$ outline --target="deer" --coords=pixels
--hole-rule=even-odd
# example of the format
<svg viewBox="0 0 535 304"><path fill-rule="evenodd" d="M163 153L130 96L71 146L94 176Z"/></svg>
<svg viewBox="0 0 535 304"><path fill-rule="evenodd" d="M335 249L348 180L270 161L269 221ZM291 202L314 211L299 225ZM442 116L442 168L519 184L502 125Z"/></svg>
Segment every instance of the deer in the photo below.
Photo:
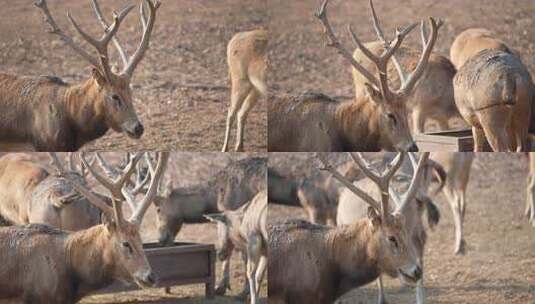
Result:
<svg viewBox="0 0 535 304"><path fill-rule="evenodd" d="M456 107L454 98L453 81L456 71L455 67L447 57L438 54L432 53L420 79L406 101L409 115L411 119L411 133L424 133L425 123L429 120L437 121L439 129L444 130L449 129L449 122L453 119L465 123ZM406 69L417 65L421 54L419 50L409 46L401 46L393 56L388 67L390 77L389 81L396 86L404 82L406 78ZM372 0L369 3L375 31L380 40L363 44L376 56L380 55L388 44L381 27ZM356 69L352 68L353 81L357 100L367 94L366 85L367 79ZM368 70L377 73L376 67L360 49L356 49L353 54L354 59ZM422 52L426 45L428 35L426 25L422 22L421 29ZM439 29L444 23L440 20L437 25Z"/></svg>
<svg viewBox="0 0 535 304"><path fill-rule="evenodd" d="M128 56L115 37L124 19L135 6L131 5L114 14L110 25L100 14L99 18L105 30L101 38L92 37L77 23L70 13L68 15L70 22L79 35L96 50L97 55L91 54L61 30L49 11L46 0L37 0L35 4L42 12L46 22L51 28L50 33L58 37L66 45L92 66L90 78L82 82L70 84L57 77L47 76L23 76L0 73L0 140L2 147L7 149L11 146L17 149L24 148L37 151L76 151L84 145L105 135L109 129L126 134L129 138L140 139L144 132L144 127L137 116L133 103L133 95L130 85L135 70L144 57L149 45L150 40L160 2L149 0L144 1L149 11L148 20L144 15L144 4L141 3L141 18L143 26L143 35L140 45L132 56ZM108 46L113 40L124 66L122 70L112 69L108 52ZM98 7L96 0L92 0L94 7Z"/></svg>
<svg viewBox="0 0 535 304"><path fill-rule="evenodd" d="M454 90L455 102L463 118L470 125L474 139L474 152L489 151L489 144L491 150L496 152L519 151L527 151L529 147L528 133L530 128L534 90L533 82L530 73L518 55L514 52L502 41L495 38L490 31L477 29L466 31L457 37L451 49L451 54L459 68L454 80Z"/></svg>
<svg viewBox="0 0 535 304"><path fill-rule="evenodd" d="M278 151L292 152L297 151L326 152L395 150L402 151L416 151L417 147L413 139L408 125L407 112L407 98L412 92L418 80L422 77L437 38L438 28L435 20L430 17L431 33L417 66L398 90L394 91L389 87L387 64L400 47L405 37L415 28L416 24L412 24L396 32L396 38L388 45L387 50L377 57L360 40L350 27L349 31L355 45L370 59L377 68L379 79L353 58L338 40L327 18L328 1L324 1L316 15L323 27L331 46L358 71L367 79L365 86L368 93L365 97L355 99L350 102L341 102L330 99L323 95L307 94L295 100L280 98L271 102L268 107L268 150L273 152Z"/></svg>
<svg viewBox="0 0 535 304"><path fill-rule="evenodd" d="M379 173L373 172L367 165L360 154L351 156L365 175L373 181L380 190L382 198L378 201L343 177L322 155L317 155L324 168L343 184L369 204L368 217L349 225L334 227L313 224L303 221L291 221L270 227L269 236L268 292L271 300L286 303L332 303L348 290L374 281L383 273L413 285L422 278L422 266L404 216L401 211L409 205L418 191L423 165L428 157L428 153L424 153L418 162L418 166L407 191L401 199L401 204L395 209L390 207L389 183L405 157L405 153L399 153L384 171Z"/></svg>
<svg viewBox="0 0 535 304"><path fill-rule="evenodd" d="M528 219L529 223L531 223L535 228L535 169L535 153L529 153L529 171L527 180L526 193L526 202L525 215Z"/></svg>
<svg viewBox="0 0 535 304"><path fill-rule="evenodd" d="M235 35L230 41L227 48L227 60L229 71L229 75L231 86L231 98L226 121L226 127L223 147L221 152L227 152L229 145L231 128L237 118L237 130L235 151L243 151L243 140L246 121L248 114L260 98L267 96L268 89L266 84L268 35L267 31L263 29L258 29L252 31L242 32Z"/></svg>
<svg viewBox="0 0 535 304"><path fill-rule="evenodd" d="M425 178L421 177L419 188L420 189L414 197L414 201L408 204L405 208L400 210L405 218L405 222L410 235L414 243L421 264L423 265L423 257L425 244L427 239L427 235L422 218L424 211L427 211L429 227L434 227L438 224L440 217L440 213L435 205L425 192L422 191ZM348 225L366 217L367 209L367 204L345 187L341 194L337 212L338 216L337 225ZM390 187L389 191L391 198L395 203L394 209L401 202L397 189L402 188L410 181L413 173L417 171L416 164L416 156L410 154L410 161L405 161L394 177L395 185L399 185L402 187ZM359 188L376 197L380 195L369 179L363 179L353 183ZM419 280L416 287L416 293L417 303L424 303L424 297L423 274L421 279ZM377 282L379 291L378 295L378 303L386 303L381 275L380 274ZM423 168L422 176L429 174L426 171L434 169L426 162ZM388 160L389 155L385 155L384 160ZM405 165L405 163L410 163L411 167ZM368 163L367 167L372 167Z"/></svg>
<svg viewBox="0 0 535 304"><path fill-rule="evenodd" d="M141 153L132 159L125 174L115 180L108 179L96 172L93 167L88 167L89 172L110 191L111 206L105 201L95 195L75 178L69 178L70 174L63 166L58 157L52 153L51 157L60 174L66 177L74 188L94 205L102 211L106 219L104 223L79 232L68 232L55 229L45 225L37 224L0 228L0 258L5 261L0 282L0 299L20 301L26 303L74 303L93 291L107 286L116 280L146 288L154 286L157 280L144 253L139 230L145 213L157 192L159 182L165 170L169 155L167 152L159 152L157 165L151 173L151 179L148 190L142 200L135 202L136 207L128 220L123 214L122 205L126 198L120 194L124 185L131 175L136 162L140 159ZM31 265L32 271L27 271L27 266Z"/></svg>
<svg viewBox="0 0 535 304"><path fill-rule="evenodd" d="M476 55L483 50L487 49L491 49L513 54L518 55L516 51L507 45L503 40L499 39L494 31L483 28L469 28L456 37L450 49L450 57L452 62L458 70L472 57Z"/></svg>
<svg viewBox="0 0 535 304"><path fill-rule="evenodd" d="M216 223L218 228L218 249L219 255L224 255L229 256L234 248L238 250L244 254L246 258L246 269L247 279L250 290L250 303L255 304L259 303L259 292L266 268L268 255L267 250L267 227L268 197L267 191L264 190L255 195L251 201L236 210L226 211L219 214L212 214L206 215L206 218Z"/></svg>

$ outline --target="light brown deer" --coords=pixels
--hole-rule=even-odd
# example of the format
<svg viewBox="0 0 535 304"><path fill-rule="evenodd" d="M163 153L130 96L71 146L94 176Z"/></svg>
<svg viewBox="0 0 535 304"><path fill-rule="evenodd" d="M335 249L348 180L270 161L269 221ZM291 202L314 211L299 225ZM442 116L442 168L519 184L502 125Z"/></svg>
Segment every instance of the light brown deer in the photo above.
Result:
<svg viewBox="0 0 535 304"><path fill-rule="evenodd" d="M438 28L437 23L431 18L431 34L416 68L397 91L392 91L389 86L387 64L400 47L405 37L417 24L413 24L396 33L396 38L388 45L387 50L378 56L374 55L357 37L350 28L350 33L356 46L370 59L377 68L379 79L353 58L350 52L345 49L336 37L327 17L328 1L324 1L317 15L323 26L330 43L366 80L365 86L368 94L351 102L340 102L316 95L302 97L297 102L281 99L270 102L268 112L268 151L313 151L320 152L343 151L367 151L390 150L413 151L417 150L409 129L407 115L407 99L412 92L417 82L422 76L437 38Z"/></svg>
<svg viewBox="0 0 535 304"><path fill-rule="evenodd" d="M76 179L71 179L70 174L63 166L55 154L51 156L60 173L70 181L73 187L104 213L106 218L105 224L98 225L86 230L70 233L54 229L48 226L37 224L0 228L0 258L4 263L2 270L3 278L0 282L0 299L14 300L26 303L74 303L93 291L111 284L115 280L120 280L126 283L134 283L143 288L153 286L156 280L143 249L139 231L141 222L146 211L156 194L159 182L165 170L169 154L160 152L157 167L152 171L149 189L128 220L123 216L122 205L124 197L115 195L121 192L124 185L134 171L133 167L140 157L134 158L123 176L113 182L95 174L96 179L104 181L103 185L111 192L112 207L95 195ZM93 175L95 170L89 167L90 171Z"/></svg>
<svg viewBox="0 0 535 304"><path fill-rule="evenodd" d="M531 223L535 228L535 153L531 152L529 155L529 171L527 180L526 195L526 204L525 215L528 219L529 223Z"/></svg>
<svg viewBox="0 0 535 304"><path fill-rule="evenodd" d="M440 218L440 214L436 206L423 191L424 186L422 177L418 186L419 190L415 196L413 201L400 211L405 218L405 222L410 235L414 243L420 262L423 268L423 261L424 247L427 239L427 235L422 218L424 211L427 211L429 227L433 227L437 225ZM340 200L338 206L338 225L348 225L367 217L367 204L349 190L345 188L340 195ZM397 190L404 189L413 177L413 174L417 172L416 163L416 157L411 154L411 160L406 160L394 178L395 183L389 189L390 195L395 204L391 207L392 211L399 207L401 200ZM363 179L353 183L354 185L375 197L380 196L373 184L369 179ZM422 279L418 281L416 288L416 303L424 303L424 297L423 274ZM381 276L378 279L379 296L378 303L386 303ZM429 170L434 170L434 167L429 166L429 161L423 164L422 175L425 176ZM384 155L383 161L391 159L390 155Z"/></svg>
<svg viewBox="0 0 535 304"><path fill-rule="evenodd" d="M404 158L404 154L400 153L382 173L373 173L359 154L353 159L366 176L374 181L382 194L379 202L347 180L324 159L319 156L326 169L358 196L370 205L367 218L352 224L336 228L316 225L301 221L291 221L284 224L272 226L269 232L268 292L270 300L288 303L332 303L348 290L371 282L377 279L380 274L386 274L412 284L420 280L422 275L422 267L412 238L406 225L406 220L401 211L413 200L418 190L422 173L422 166L427 159L428 153L424 154L419 161L417 170L408 189L396 211L392 212L390 205L389 184Z"/></svg>
<svg viewBox="0 0 535 304"><path fill-rule="evenodd" d="M230 132L236 118L237 118L237 133L235 151L243 151L243 140L246 121L248 114L255 105L259 98L267 96L268 89L266 84L267 62L268 32L262 29L238 33L230 41L227 48L227 60L231 85L231 98L227 116L225 136L222 151L227 153L230 139Z"/></svg>
<svg viewBox="0 0 535 304"><path fill-rule="evenodd" d="M493 31L482 28L470 28L458 35L455 39L450 49L450 59L457 69L459 69L472 57L476 55L483 50L489 49L498 50L516 55L517 53L503 41L497 38L497 34Z"/></svg>
<svg viewBox="0 0 535 304"><path fill-rule="evenodd" d="M455 102L462 116L471 126L474 139L474 152L487 151L487 141L493 151L499 152L516 151L528 151L528 131L530 123L534 90L531 76L526 67L516 55L498 50L487 49L480 52L470 58L459 70L454 78Z"/></svg>
<svg viewBox="0 0 535 304"><path fill-rule="evenodd" d="M433 120L437 122L440 129L444 130L449 128L449 122L454 119L464 123L455 105L453 85L453 78L456 72L455 68L448 58L438 54L431 54L427 65L423 74L406 101L408 110L412 122L411 132L416 133L423 133L426 120ZM398 86L407 80L405 70L416 66L421 56L421 51L409 46L401 46L393 56L388 68L390 84ZM388 43L385 37L373 5L374 1L370 0L370 8L373 19L374 28L380 41L371 42L364 44L372 53L378 56L385 51L385 43ZM368 80L354 68L352 68L353 79L357 99L365 97L367 93L365 84ZM357 49L353 54L354 59L368 70L375 74L377 70L375 66L361 50ZM425 23L422 23L421 32L422 47L425 48L428 36ZM442 20L436 25L441 28Z"/></svg>
<svg viewBox="0 0 535 304"><path fill-rule="evenodd" d="M93 55L85 50L61 30L51 15L45 0L37 0L36 5L43 13L46 21L51 27L51 33L57 36L92 66L91 76L84 83L68 84L56 77L40 76L19 76L0 73L0 140L3 148L13 147L19 149L22 144L38 151L75 151L87 143L104 135L110 128L118 132L124 132L130 137L137 139L144 133L144 128L138 118L133 105L133 96L130 84L134 71L143 58L147 50L156 18L156 12L160 5L159 1L145 0L150 12L148 20L141 14L143 26L143 38L135 53L129 58L117 42L115 44L121 56L124 66L120 72L112 71L108 53L108 46L111 41L116 41L115 36L123 20L134 6L128 6L118 13L114 13L111 26L101 19L105 26L104 34L99 39L92 37L82 29L69 13L69 18L74 28L86 42L95 48L97 55ZM92 3L98 8L96 0Z"/></svg>
<svg viewBox="0 0 535 304"><path fill-rule="evenodd" d="M218 224L218 250L220 255L230 255L234 248L241 252L245 255L247 279L250 291L251 304L259 303L259 292L267 264L267 222L268 204L267 191L261 191L248 203L236 210L232 211L226 211L220 214L210 214L205 217Z"/></svg>

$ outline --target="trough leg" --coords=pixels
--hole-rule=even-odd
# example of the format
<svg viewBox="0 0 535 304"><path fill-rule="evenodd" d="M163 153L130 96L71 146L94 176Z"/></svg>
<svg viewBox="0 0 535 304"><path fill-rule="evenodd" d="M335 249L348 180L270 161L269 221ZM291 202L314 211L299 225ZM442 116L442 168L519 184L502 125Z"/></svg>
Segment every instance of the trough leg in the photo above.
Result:
<svg viewBox="0 0 535 304"><path fill-rule="evenodd" d="M205 285L205 297L208 299L213 299L215 296L215 291L216 273L215 269L216 261L216 254L214 250L212 250L209 255L210 271L210 275L209 280Z"/></svg>

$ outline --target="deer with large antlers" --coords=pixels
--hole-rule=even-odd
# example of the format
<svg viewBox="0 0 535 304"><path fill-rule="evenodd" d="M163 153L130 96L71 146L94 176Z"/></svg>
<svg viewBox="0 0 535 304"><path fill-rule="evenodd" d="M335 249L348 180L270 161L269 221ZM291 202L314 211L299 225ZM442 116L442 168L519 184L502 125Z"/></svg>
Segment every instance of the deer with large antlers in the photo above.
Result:
<svg viewBox="0 0 535 304"><path fill-rule="evenodd" d="M417 186L419 190L414 197L414 201L409 203L398 211L405 217L406 228L412 240L422 266L423 268L423 256L427 235L422 218L424 211L427 211L429 227L433 227L438 223L440 216L438 209L423 190L423 178L421 178ZM362 200L346 188L341 192L338 207L338 225L348 225L366 217L368 206ZM413 174L419 170L416 167L416 157L410 154L410 161L404 162L397 174L395 180L395 187L391 186L389 190L391 198L395 203L392 207L392 211L396 209L402 201L399 198L398 189L402 188L407 185L412 178ZM380 195L372 182L368 179L363 179L354 183L354 185L370 194L376 196ZM416 295L417 303L424 303L423 274L422 279L418 281L416 288ZM386 303L383 288L381 276L378 277L379 298L378 303ZM429 166L430 162L425 162L422 175L425 176L427 172L434 169L434 167ZM388 160L391 155L385 155L383 161Z"/></svg>
<svg viewBox="0 0 535 304"><path fill-rule="evenodd" d="M390 207L389 185L392 178L401 165L406 154L400 153L388 166L384 172L380 173L373 172L360 154L351 156L366 176L377 185L382 198L378 201L346 179L320 155L320 159L328 171L356 195L369 205L368 217L349 225L334 228L316 225L301 221L292 221L271 227L269 235L268 293L273 300L288 303L332 303L350 289L367 284L378 278L380 274L386 274L408 283L417 283L422 277L422 266L413 239L409 232L402 210L408 206L418 191L423 167L429 155L425 152L418 162L418 167L404 196L400 198L400 204L395 208Z"/></svg>
<svg viewBox="0 0 535 304"><path fill-rule="evenodd" d="M453 81L456 71L449 59L442 55L431 53L423 74L406 101L409 114L412 122L411 132L423 133L425 124L429 119L437 122L440 129L448 129L450 121L454 119L465 123L457 109L454 98ZM402 85L408 80L405 69L416 66L427 44L428 35L426 24L421 23L421 37L422 51L409 46L401 46L393 56L388 66L389 80L393 85ZM374 26L379 41L364 44L373 54L378 55L385 51L385 45L388 46L388 42L380 25L372 0L370 0L370 8ZM357 99L361 96L366 96L367 92L365 84L368 80L354 68L352 68L353 79ZM358 48L352 56L368 70L376 72L375 64ZM436 27L441 28L442 24L440 20Z"/></svg>
<svg viewBox="0 0 535 304"><path fill-rule="evenodd" d="M95 11L104 29L104 33L101 38L94 38L81 28L70 14L68 16L74 28L86 42L97 51L95 56L85 50L59 28L48 8L46 0L37 0L36 5L43 13L46 21L51 28L51 32L92 66L91 76L84 83L68 84L56 77L41 76L35 77L0 74L0 140L3 148L24 146L36 151L75 151L87 143L104 135L110 128L118 132L124 132L130 137L137 139L144 133L144 128L137 115L133 103L133 95L130 86L134 71L143 58L148 48L160 2L151 0L145 0L141 5L141 18L143 26L143 35L140 45L132 56L128 57L115 36L125 18L134 6L128 6L118 13L114 13L111 25L103 18L97 0L92 0ZM107 47L113 40L124 65L122 70L114 71L111 66ZM145 17L145 5L149 8L149 18Z"/></svg>
<svg viewBox="0 0 535 304"><path fill-rule="evenodd" d="M158 186L166 167L169 154L161 151L158 155L157 167L151 170L151 180L146 194L140 202L133 202L136 206L128 220L123 216L122 205L126 198L121 194L123 187L133 173L135 165L141 157L141 152L132 158L121 176L113 180L106 178L98 173L91 166L87 166L92 175L110 191L112 206L94 194L76 179L70 177L70 173L65 169L56 154L51 154L52 159L61 175L65 177L77 191L87 198L91 204L101 209L106 219L104 223L82 231L70 233L54 229L48 226L35 224L24 226L17 226L0 229L0 257L5 263L2 271L4 280L0 280L0 299L16 300L26 303L75 303L84 296L117 280L129 283L134 283L143 288L155 285L156 280L143 249L139 230L144 214L156 195Z"/></svg>
<svg viewBox="0 0 535 304"><path fill-rule="evenodd" d="M266 97L268 91L266 82L267 66L267 57L268 35L266 30L261 29L252 31L237 33L230 41L227 48L227 60L231 85L231 98L227 116L225 136L222 151L227 153L229 144L231 128L237 117L237 133L235 151L243 151L243 141L245 125L248 114L255 105L260 97Z"/></svg>
<svg viewBox="0 0 535 304"><path fill-rule="evenodd" d="M454 91L456 104L462 116L472 128L475 152L488 151L488 143L493 151L499 152L516 151L527 151L529 147L529 132L532 113L532 106L535 95L532 77L518 55L511 51L501 40L488 36L493 33L486 31L471 31L461 33L452 46L451 52L460 67L454 79Z"/></svg>
<svg viewBox="0 0 535 304"><path fill-rule="evenodd" d="M339 102L317 95L305 95L296 102L292 102L282 99L269 104L268 151L367 151L392 150L413 151L417 149L410 132L407 116L407 99L423 74L437 38L438 26L434 19L430 18L431 32L417 66L398 90L394 91L389 87L387 66L392 57L399 49L404 39L417 24L413 24L397 32L395 38L381 55L377 56L362 43L349 27L349 31L355 44L376 67L379 78L352 57L351 53L344 48L337 38L327 17L328 0L325 0L321 6L317 15L332 46L367 80L365 84L367 95L350 102Z"/></svg>

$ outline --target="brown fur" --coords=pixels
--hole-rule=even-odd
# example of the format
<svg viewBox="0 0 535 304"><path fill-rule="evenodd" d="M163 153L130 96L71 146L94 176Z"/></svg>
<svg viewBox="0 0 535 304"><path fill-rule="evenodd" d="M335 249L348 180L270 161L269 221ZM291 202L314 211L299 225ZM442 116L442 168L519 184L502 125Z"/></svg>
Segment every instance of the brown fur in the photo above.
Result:
<svg viewBox="0 0 535 304"><path fill-rule="evenodd" d="M463 121L456 107L454 99L453 80L456 70L452 64L446 57L436 54L432 54L425 71L414 90L407 100L407 106L409 114L412 119L412 123L411 132L423 133L426 120L431 119L437 121L441 129L448 129L448 122L453 118ZM405 71L412 71L416 67L422 52L406 46L401 46L397 51L396 56L399 60ZM367 81L359 72L352 68L353 79L355 87L356 98L366 96L367 93L364 85ZM356 60L368 70L377 73L377 68L358 48L353 55ZM399 75L395 70L394 65L390 62L388 68L389 79L393 87L400 87L400 82ZM371 42L364 45L375 54L380 55L384 50L382 42Z"/></svg>
<svg viewBox="0 0 535 304"><path fill-rule="evenodd" d="M268 35L267 31L262 29L238 33L230 40L227 49L227 60L231 85L231 99L227 119L224 143L222 151L227 152L230 139L230 130L237 115L237 128L236 151L243 151L243 137L246 120L249 112L256 104L259 98L263 96L267 96L267 83L266 85Z"/></svg>
<svg viewBox="0 0 535 304"><path fill-rule="evenodd" d="M345 102L333 100L321 94L308 93L298 97L282 96L273 97L268 106L268 150L272 152L293 152L304 151L327 152L353 151L405 150L414 148L414 143L408 127L405 104L401 102L395 103L376 104L367 97ZM395 114L400 127L393 130L385 113Z"/></svg>
<svg viewBox="0 0 535 304"><path fill-rule="evenodd" d="M456 104L462 116L472 127L475 144L474 152L486 150L486 141L490 144L491 149L498 152L511 151L526 151L528 147L528 129L530 123L534 90L531 76L525 66L517 56L502 51L489 49L480 52L468 60L458 72L454 79L455 95Z"/></svg>

